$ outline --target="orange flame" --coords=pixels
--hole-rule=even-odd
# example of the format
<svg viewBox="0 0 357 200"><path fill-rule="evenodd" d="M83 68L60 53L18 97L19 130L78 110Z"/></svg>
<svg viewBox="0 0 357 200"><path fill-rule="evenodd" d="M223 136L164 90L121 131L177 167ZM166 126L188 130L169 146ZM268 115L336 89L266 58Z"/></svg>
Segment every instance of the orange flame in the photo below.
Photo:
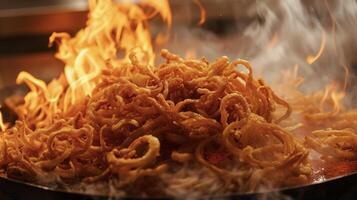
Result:
<svg viewBox="0 0 357 200"><path fill-rule="evenodd" d="M172 18L170 6L168 1L166 0L154 0L156 1L150 0L141 0L140 3L147 6L154 8L160 15L164 22L166 22L169 28L171 27L172 23Z"/></svg>
<svg viewBox="0 0 357 200"><path fill-rule="evenodd" d="M331 30L333 37L333 43L334 53L337 59L339 57L337 49L336 34L336 18L333 14L330 7L329 2L326 0L324 0L324 3L330 17L331 23ZM342 64L343 69L345 72L345 74L343 86L343 91L345 91L347 87L348 80L349 74L349 69L345 63L343 66Z"/></svg>
<svg viewBox="0 0 357 200"><path fill-rule="evenodd" d="M329 4L327 0L324 0L325 5L329 14L331 21L331 31L333 34L333 43L334 51L337 57L338 51L337 52L336 32L336 19L332 12L331 11Z"/></svg>
<svg viewBox="0 0 357 200"><path fill-rule="evenodd" d="M334 113L338 113L343 109L342 102L342 101L345 96L345 92L343 91L339 91L337 86L338 85L334 83L332 84L331 84L326 87L320 103L320 110L322 111L326 110L324 108L327 106L331 108L331 112Z"/></svg>
<svg viewBox="0 0 357 200"><path fill-rule="evenodd" d="M190 49L186 51L185 54L185 58L188 59L193 59L197 57L197 53L195 49Z"/></svg>
<svg viewBox="0 0 357 200"><path fill-rule="evenodd" d="M203 25L205 23L206 19L206 11L201 1L199 0L194 0L194 2L198 7L200 11L200 19L198 23L199 26Z"/></svg>
<svg viewBox="0 0 357 200"><path fill-rule="evenodd" d="M339 113L342 109L342 99L344 98L345 94L344 92L333 91L331 94L331 98L333 102L333 112L335 113Z"/></svg>
<svg viewBox="0 0 357 200"><path fill-rule="evenodd" d="M268 50L269 49L272 49L277 43L279 39L278 33L276 32L275 32L270 40L267 45Z"/></svg>
<svg viewBox="0 0 357 200"><path fill-rule="evenodd" d="M2 132L6 130L6 127L3 121L3 117L1 111L0 114L0 131L2 131Z"/></svg>
<svg viewBox="0 0 357 200"><path fill-rule="evenodd" d="M168 42L170 37L169 36L171 35L167 34L158 34L155 40L155 44L159 46L161 46L167 43Z"/></svg>
<svg viewBox="0 0 357 200"><path fill-rule="evenodd" d="M322 30L321 43L318 53L314 56L310 56L312 55L307 56L306 60L308 64L312 64L319 59L319 58L322 54L324 50L326 42L326 33L327 32L323 31Z"/></svg>
<svg viewBox="0 0 357 200"><path fill-rule="evenodd" d="M284 70L282 73L283 81L281 82L288 84L289 87L296 88L301 85L304 81L304 78L299 76L298 74L299 70L299 65L297 64L295 64L292 69Z"/></svg>
<svg viewBox="0 0 357 200"><path fill-rule="evenodd" d="M343 89L344 93L346 91L349 77L349 69L347 65L343 65L343 68L345 72L344 80Z"/></svg>
<svg viewBox="0 0 357 200"><path fill-rule="evenodd" d="M130 53L133 49L140 48L146 56L142 56L139 61L143 63L153 64L155 57L148 21L154 14L159 14L163 21L170 27L172 23L172 18L168 0L141 0L136 4L131 3L131 1L124 0L117 4L112 0L89 0L89 18L87 22L87 26L81 30L73 37L66 33L53 33L49 39L49 44L57 43L58 47L58 51L55 56L65 63L64 72L62 76L48 84L35 78L28 73L24 72L20 73L17 79L17 84L26 83L30 88L31 92L26 95L25 100L25 104L23 112L25 116L36 110L39 105L49 105L52 115L61 111L65 113L70 110L72 106L78 102L83 100L86 96L90 96L95 86L100 80L100 75L103 69L112 66L118 66L111 63L124 62L128 62ZM46 113L41 116L51 118L50 113ZM154 11L149 14L147 10ZM41 92L43 96L38 95Z"/></svg>

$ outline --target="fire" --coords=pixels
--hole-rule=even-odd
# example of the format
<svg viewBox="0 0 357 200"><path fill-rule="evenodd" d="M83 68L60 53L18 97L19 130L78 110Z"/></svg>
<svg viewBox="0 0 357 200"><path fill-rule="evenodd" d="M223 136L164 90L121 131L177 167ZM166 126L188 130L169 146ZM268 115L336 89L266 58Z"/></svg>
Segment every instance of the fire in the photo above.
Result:
<svg viewBox="0 0 357 200"><path fill-rule="evenodd" d="M277 43L279 41L279 37L277 32L275 32L270 40L267 45L267 46L268 49L272 49Z"/></svg>
<svg viewBox="0 0 357 200"><path fill-rule="evenodd" d="M331 98L333 102L333 112L335 113L339 113L342 109L342 99L343 99L345 95L344 92L342 92L334 91L333 93L332 91Z"/></svg>
<svg viewBox="0 0 357 200"><path fill-rule="evenodd" d="M172 22L170 8L167 0L138 0L138 4L133 4L128 0L122 0L120 4L115 4L113 0L90 0L89 4L90 12L87 26L73 37L66 33L53 33L49 41L50 45L56 43L59 49L56 57L65 64L63 73L48 84L26 72L20 72L15 83L28 85L30 92L25 96L23 105L19 105L17 113L21 121L16 125L24 128L20 136L12 133L20 132L17 126L7 131L0 112L0 130L16 139L21 137L25 147L19 146L20 150L30 154L30 159L22 159L32 164L33 152L26 146L40 146L36 150L42 148L41 144L46 143L48 147L45 151L39 150L40 158L36 158L36 167L55 169L56 165L72 164L71 158L82 160L78 155L91 159L96 156L98 161L107 160L108 168L102 172L102 164L98 168L98 173L89 174L89 178L111 176L112 171L116 171L120 177L129 174L133 172L161 172L161 168L167 168L172 166L153 162L167 159L169 157L156 158L160 153L160 141L173 140L174 146L183 143L184 149L191 134L200 133L191 140L201 142L188 153L184 157L194 156L198 162L224 174L235 175L230 168L227 172L215 166L227 160L223 153L230 154L243 163L245 167L236 169L249 171L243 178L252 176L253 186L255 173L268 175L273 167L283 167L288 169L276 178L280 181L284 177L293 174L294 178L302 177L304 182L308 180L311 172L307 149L291 134L298 129L308 130L309 123L303 124L306 120L315 121L337 118L344 109L342 102L347 85L348 67L344 65L345 73L345 81L341 92L341 86L335 83L328 85L323 92L306 97L297 90L304 80L298 73L299 65L295 65L292 70L284 71L284 76L278 80L283 92L289 92L290 97L305 97L291 104L282 99L261 79L257 80L253 79L253 69L247 61L240 60L230 63L226 57L222 57L212 64L205 59L198 61L186 60L165 50L161 52L169 67L159 72L151 70L155 60L152 36L150 32L148 20L158 14L170 29ZM106 145L105 133L106 128L117 130L109 132L116 134L123 124L130 126L122 135L128 135L119 147L117 140L122 140L122 136L112 139L114 144ZM126 87L125 94L121 95L116 89L125 88L124 84L114 84L110 88L100 87L117 78L125 81L136 78L132 87ZM162 132L179 128L177 132L163 138L150 135L140 136L141 132L156 133L162 123L170 124ZM147 95L138 103L131 99L134 95L146 92L146 87L162 80L159 93L148 90ZM211 138L217 139L214 143L227 145L218 148L230 150L227 152L211 152L206 159L205 145L211 142ZM324 50L327 36L324 30L321 36L321 45L317 55L305 58L310 65L320 58ZM141 145L147 143L148 149L140 163L125 165L128 160L140 159L141 152L136 155L135 145ZM127 112L119 106L115 113L109 98L119 104L128 104L136 112ZM53 134L54 128L44 131L43 127L47 127L58 119L63 120L60 131ZM201 12L199 26L206 21L206 13L200 0L194 0ZM267 48L273 48L280 38L276 31L268 44ZM184 107L186 103L199 102L202 98L204 103L192 109ZM197 58L196 49L187 49L186 58ZM145 118L122 119L117 113L127 116L152 115ZM259 159L266 156L264 151L277 156L278 160ZM156 40L157 44L164 43L168 38L158 33ZM310 139L311 149L319 147L319 140ZM238 64L245 66L247 73L236 71ZM72 167L75 172L73 176L77 180L77 170L87 169L79 164L79 168ZM72 152L71 148L80 143L84 143L84 147ZM281 120L292 120L285 123L292 125L285 128L279 124ZM32 137L41 134L46 138L36 141ZM65 153L53 159L49 154L60 154L63 148ZM300 108L302 112L292 113L293 106ZM99 91L100 98L87 98ZM172 92L178 98L165 99ZM275 120L275 104L279 107L276 112L280 117ZM154 111L145 104L149 101L154 107ZM68 134L69 142L60 139ZM237 141L243 138L245 142L238 146ZM184 155L177 152L177 161ZM89 162L85 165L93 167L96 163ZM154 168L144 168L156 164L161 164ZM304 109L313 103L312 109ZM188 136L182 134L182 130L187 131ZM56 152L52 149L59 143ZM53 167L44 167L52 162ZM283 107L285 114L279 115ZM297 117L287 118L294 113ZM132 129L141 126L146 129ZM98 120L97 115L102 115L102 119ZM106 108L96 110L96 106ZM322 132L313 130L312 134ZM217 137L221 130L223 136ZM282 144L276 143L278 137ZM166 76L161 79L161 72ZM259 138L264 133L267 137ZM265 143L268 138L272 143ZM177 70L177 74L169 72ZM148 75L150 79L141 77ZM82 130L89 134L81 134ZM214 127L212 133L209 127ZM14 159L15 164L20 161ZM327 131L340 131L329 129ZM199 94L201 99L196 99ZM326 140L321 140L323 145ZM123 153L123 158L118 157Z"/></svg>
<svg viewBox="0 0 357 200"><path fill-rule="evenodd" d="M193 59L197 57L197 53L195 49L188 49L185 53L185 58L188 59Z"/></svg>
<svg viewBox="0 0 357 200"><path fill-rule="evenodd" d="M336 18L332 12L328 1L326 0L324 0L324 3L328 13L330 17L331 23L331 30L333 38L333 47L334 53L337 59L339 57L337 49L336 29L336 23L337 25ZM347 87L347 85L349 74L349 69L347 65L345 64L342 65L345 75L343 85L343 91L345 91Z"/></svg>
<svg viewBox="0 0 357 200"><path fill-rule="evenodd" d="M37 79L28 73L24 72L20 73L17 80L17 84L26 83L30 88L31 92L26 95L25 100L25 105L22 109L29 108L21 113L27 115L38 110L39 105L50 107L50 113L44 113L40 114L42 118L45 117L51 119L55 113L61 112L65 113L71 111L73 105L84 100L86 96L90 96L95 86L100 80L100 75L103 69L114 66L119 66L113 63L128 62L130 53L134 49L140 49L144 55L138 59L139 63L153 64L155 59L155 55L153 50L152 39L149 29L148 20L158 14L169 28L172 23L172 18L168 0L140 0L136 5L128 1L121 1L119 5L110 0L89 0L89 18L87 22L87 26L81 30L73 37L66 33L53 33L48 41L50 45L56 43L58 46L57 58L64 62L64 71L62 76L52 81L47 85L44 81ZM44 93L45 99L41 97L40 93Z"/></svg>
<svg viewBox="0 0 357 200"><path fill-rule="evenodd" d="M206 11L201 1L199 0L194 0L194 2L198 7L200 11L200 19L198 23L199 26L203 25L205 23L206 19Z"/></svg>
<svg viewBox="0 0 357 200"><path fill-rule="evenodd" d="M349 77L349 69L347 65L343 65L343 68L345 72L344 80L343 85L343 91L346 91L347 86Z"/></svg>
<svg viewBox="0 0 357 200"><path fill-rule="evenodd" d="M321 101L320 106L320 110L323 112L325 112L325 107L331 108L330 111L331 112L336 114L340 112L343 108L342 103L342 101L345 96L345 92L343 91L339 91L337 85L338 84L332 83L326 87L323 95Z"/></svg>
<svg viewBox="0 0 357 200"><path fill-rule="evenodd" d="M338 52L337 50L336 33L336 18L333 14L331 10L330 6L327 0L324 0L324 3L330 17L331 21L331 31L333 35L333 45L335 54L337 57Z"/></svg>
<svg viewBox="0 0 357 200"><path fill-rule="evenodd" d="M4 123L2 114L0 111L0 131L5 131L6 129L6 127Z"/></svg>
<svg viewBox="0 0 357 200"><path fill-rule="evenodd" d="M156 11L154 12L158 12L164 21L165 22L167 23L168 27L171 27L172 23L172 18L170 6L168 1L166 0L154 0L156 1L150 0L139 0L140 3L153 8ZM129 1L127 0L129 2L131 1L129 0Z"/></svg>
<svg viewBox="0 0 357 200"><path fill-rule="evenodd" d="M307 56L306 60L308 64L312 64L319 59L323 52L326 44L326 33L327 32L323 31L322 30L321 43L318 53L314 56L310 56L312 55Z"/></svg>

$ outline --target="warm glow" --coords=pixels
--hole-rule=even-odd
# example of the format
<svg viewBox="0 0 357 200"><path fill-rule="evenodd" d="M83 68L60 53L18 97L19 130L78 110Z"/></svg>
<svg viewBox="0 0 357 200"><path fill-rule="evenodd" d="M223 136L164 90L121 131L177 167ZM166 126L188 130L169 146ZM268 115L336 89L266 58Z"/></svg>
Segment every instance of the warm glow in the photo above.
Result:
<svg viewBox="0 0 357 200"><path fill-rule="evenodd" d="M326 41L326 33L327 32L323 31L322 30L321 43L318 53L314 56L311 55L307 56L306 60L308 64L312 64L319 59L323 52L325 47Z"/></svg>
<svg viewBox="0 0 357 200"><path fill-rule="evenodd" d="M3 121L3 117L1 111L0 114L0 129L1 131L5 131L6 129L6 127Z"/></svg>
<svg viewBox="0 0 357 200"><path fill-rule="evenodd" d="M282 74L283 80L282 82L286 83L285 85L289 87L296 88L301 85L304 81L304 78L299 76L298 74L299 70L299 65L297 64L295 64L292 69L288 69L283 71Z"/></svg>
<svg viewBox="0 0 357 200"><path fill-rule="evenodd" d="M51 119L53 115L59 111L66 113L71 111L73 105L84 100L86 96L90 96L95 86L100 80L100 75L103 69L114 66L119 66L112 63L123 62L128 62L130 52L134 49L140 49L145 55L137 59L139 63L153 64L155 59L148 20L157 14L161 17L166 24L170 27L172 23L172 19L169 4L167 0L140 0L137 5L129 1L121 1L119 5L111 0L89 0L89 7L90 12L86 27L80 31L73 37L66 33L53 33L49 40L50 46L55 42L58 46L58 52L55 56L65 63L63 76L53 81L47 85L45 82L37 79L25 72L20 73L17 80L17 84L26 83L32 91L25 96L25 107L35 112L39 105L49 102L52 109L50 113L46 113L43 117ZM45 99L41 99L40 93L44 93ZM32 113L23 113L26 115Z"/></svg>
<svg viewBox="0 0 357 200"><path fill-rule="evenodd" d="M331 31L333 35L333 42L334 52L337 57L338 51L337 52L336 32L336 18L331 11L331 9L328 1L326 0L324 0L325 5L330 17L331 21Z"/></svg>
<svg viewBox="0 0 357 200"><path fill-rule="evenodd" d="M172 18L170 6L168 0L154 0L156 1L150 0L139 0L140 3L146 6L151 7L156 11L154 12L158 12L163 20L165 21L170 28L172 24ZM129 0L128 2L133 2Z"/></svg>
<svg viewBox="0 0 357 200"><path fill-rule="evenodd" d="M190 49L186 51L185 54L185 58L188 59L195 59L197 57L197 53L195 49Z"/></svg>
<svg viewBox="0 0 357 200"><path fill-rule="evenodd" d="M200 13L200 21L199 19L198 25L200 25L200 26L204 24L206 20L206 11L201 1L202 0L194 0L194 3L199 7Z"/></svg>
<svg viewBox="0 0 357 200"><path fill-rule="evenodd" d="M321 31L321 42L317 38L312 42L313 52L293 52L297 38L287 32L270 32L270 27L283 30L275 24L275 15L271 13L246 29L254 32L241 31L243 37L230 33L227 38L220 38L225 35L212 33L203 38L203 32L188 31L193 36L177 34L182 28L175 29L174 38L169 38L172 18L168 0L89 0L89 14L86 26L74 35L67 33L53 33L49 39L49 45L55 45L58 49L56 56L64 65L63 73L48 82L36 78L28 72L20 72L16 80L16 84L26 84L30 90L25 96L15 95L5 100L6 109L5 116L16 116L16 122L12 124L12 118L4 120L0 111L0 170L3 177L45 186L60 186L65 191L122 198L128 195L174 197L182 198L182 194L211 195L242 194L305 185L316 182L315 176L325 176L325 170L316 167L315 161L330 163L336 161L357 160L357 109L351 110L344 104L349 73L349 67L338 61L338 66L344 68L345 78L324 86L328 76L317 75L306 63L312 64L322 57L326 44L326 40L331 38L327 28ZM260 69L263 77L255 73L255 68L246 60L238 59L231 61L227 56L237 56L230 51L236 41L242 41L241 46L247 49L243 55L252 58L254 63L275 65L279 68ZM188 1L200 9L199 26L206 22L206 11L201 0ZM264 42L254 38L256 25L262 25ZM150 31L149 20L156 18L164 22L164 28L156 26ZM183 55L177 55L163 48L158 54L161 45L175 49ZM210 62L212 55L220 52L225 54ZM302 86L304 73L310 79ZM155 62L156 56L162 56L160 62ZM283 20L283 24L295 23ZM185 43L179 40L186 36ZM260 52L261 47L269 52ZM204 52L208 52L208 58L204 57ZM327 57L328 48L323 58Z"/></svg>
<svg viewBox="0 0 357 200"><path fill-rule="evenodd" d="M333 47L334 53L337 59L339 57L339 53L337 50L336 30L336 18L331 10L329 3L327 0L324 0L324 3L330 17L331 23L331 31L333 38ZM349 75L349 70L348 66L344 64L343 66L342 64L343 69L345 73L345 75L343 85L343 89L341 90L345 91L347 87Z"/></svg>
<svg viewBox="0 0 357 200"><path fill-rule="evenodd" d="M341 111L342 107L342 99L343 99L345 95L344 92L333 91L331 94L331 98L333 102L333 112L335 113L339 113Z"/></svg>
<svg viewBox="0 0 357 200"><path fill-rule="evenodd" d="M272 49L277 43L279 39L278 33L276 32L275 32L272 37L268 43L267 47L268 49Z"/></svg>
<svg viewBox="0 0 357 200"><path fill-rule="evenodd" d="M337 86L338 85L333 83L333 84L328 85L325 89L324 93L321 100L320 107L321 111L323 112L330 111L333 113L338 113L341 111L342 107L342 101L345 96L345 92L343 91L339 91ZM325 110L326 107L331 109L328 110Z"/></svg>
<svg viewBox="0 0 357 200"><path fill-rule="evenodd" d="M343 91L345 91L347 87L349 76L349 69L347 65L343 65L343 68L345 72L344 81L343 87Z"/></svg>

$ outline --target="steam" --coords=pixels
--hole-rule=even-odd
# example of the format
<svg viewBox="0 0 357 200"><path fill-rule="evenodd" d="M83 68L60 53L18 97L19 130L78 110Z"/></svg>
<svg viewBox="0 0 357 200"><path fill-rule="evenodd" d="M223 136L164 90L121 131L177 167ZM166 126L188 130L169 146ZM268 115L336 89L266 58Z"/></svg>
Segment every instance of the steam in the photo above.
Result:
<svg viewBox="0 0 357 200"><path fill-rule="evenodd" d="M294 66L299 66L299 74L306 79L301 89L307 93L322 89L334 80L342 83L345 73L342 66L346 65L350 67L357 62L353 51L357 46L357 4L355 0L334 1L320 0L316 1L290 0L253 1L248 14L252 17L250 23L241 23L238 17L233 24L228 24L229 28L222 36L195 26L188 28L186 23L178 26L174 25L171 35L171 41L162 47L184 56L189 52L197 57L206 57L210 60L226 55L232 59L241 58L249 60L255 68L256 76L260 76L270 83L279 84L283 70L293 69ZM310 55L314 56L320 49L323 34L326 38L326 44L321 56L316 62L309 64L305 59ZM274 193L257 199L291 199L279 193ZM115 193L117 189L107 188ZM85 188L90 191L94 188ZM261 190L266 191L267 187ZM350 90L354 89L350 85Z"/></svg>
<svg viewBox="0 0 357 200"><path fill-rule="evenodd" d="M258 47L257 54L251 56L253 64L259 67L268 65L269 69L264 71L264 75L269 79L277 79L280 74L278 72L282 69L286 69L295 65L299 65L301 75L306 79L302 89L306 92L314 91L322 88L334 80L342 80L344 75L343 66L349 63L349 58L345 56L347 52L351 50L344 47L346 41L354 40L353 36L348 34L352 32L347 26L342 26L340 22L345 21L345 18L352 19L347 15L337 16L336 11L343 10L351 5L343 3L320 1L316 6L309 4L305 4L301 1L288 0L279 2L277 9L269 6L277 4L258 4L258 12L262 13L263 18L267 22L262 26L249 27L252 29L247 29L246 34L249 37L254 38L258 41L263 41L262 44L266 44L267 39L267 34L261 34L265 32L270 33L276 31L280 41L272 48L267 50L262 47ZM324 36L326 39L326 44L321 56L317 61L310 65L306 61L306 57L317 53ZM335 23L329 15L336 16L336 21ZM357 2L349 1L353 8ZM349 22L356 24L357 20L353 20ZM336 30L331 29L336 25Z"/></svg>
<svg viewBox="0 0 357 200"><path fill-rule="evenodd" d="M304 77L304 81L300 89L306 94L321 90L333 82L337 83L342 90L346 72L344 66L348 68L350 73L348 79L346 102L348 106L357 106L352 104L357 95L356 88L352 83L357 80L353 67L357 66L357 59L355 51L357 50L357 1L353 0L340 1L336 0L271 0L269 1L257 1L253 2L248 13L251 19L248 25L239 18L236 18L234 23L228 24L229 28L228 33L219 34L194 26L190 27L174 25L170 42L164 47L182 56L186 55L188 51L194 50L196 57L205 57L211 60L224 55L232 59L240 58L249 60L253 65L256 76L261 77L273 86L281 84L282 72L298 66L299 76ZM260 199L289 199L289 197L278 192L273 194L263 195ZM307 62L307 56L317 56L323 40L326 40L321 55L312 63ZM265 191L270 188L261 188Z"/></svg>
<svg viewBox="0 0 357 200"><path fill-rule="evenodd" d="M252 18L248 26L242 25L242 18L236 18L234 23L229 24L228 34L221 35L210 32L198 27L174 26L172 33L172 40L165 48L184 56L188 49L195 49L197 57L205 57L212 60L219 56L226 55L232 59L241 58L249 60L255 68L256 75L261 77L271 84L278 83L284 70L292 70L296 64L299 68L299 73L305 80L301 88L306 94L321 89L332 82L339 82L341 87L345 74L344 66L348 66L352 72L353 64L357 62L354 52L357 48L357 38L355 34L357 30L357 2L353 0L342 1L334 0L305 1L301 0L272 0L270 1L253 1L247 16ZM314 63L310 64L305 60L309 56L315 56L319 51L324 36L327 41L321 55ZM354 80L353 72L348 80ZM353 89L350 83L350 91Z"/></svg>

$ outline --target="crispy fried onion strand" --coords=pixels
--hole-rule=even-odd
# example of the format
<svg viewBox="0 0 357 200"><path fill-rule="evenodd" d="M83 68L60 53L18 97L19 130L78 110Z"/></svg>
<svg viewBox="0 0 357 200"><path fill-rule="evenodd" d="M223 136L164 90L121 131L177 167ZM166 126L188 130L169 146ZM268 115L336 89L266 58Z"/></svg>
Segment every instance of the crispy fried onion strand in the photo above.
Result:
<svg viewBox="0 0 357 200"><path fill-rule="evenodd" d="M217 184L211 191L227 192L240 191L254 191L261 185L282 186L306 182L309 177L306 151L290 133L280 127L278 123L289 116L291 112L289 104L280 98L262 81L254 79L252 67L247 61L241 60L230 62L227 57L222 57L210 64L206 59L194 60L186 60L163 49L160 54L167 61L156 68L140 63L135 54L130 55L131 63L110 63L95 79L99 81L91 95L69 108L64 95L50 94L50 88L41 82L37 82L27 74L23 74L19 81L27 83L32 91L29 95L37 94L36 102L30 102L28 98L18 111L21 120L0 134L0 163L5 175L14 178L38 183L67 181L76 182L83 180L87 183L116 179L120 182L116 185L126 191L146 177L156 178L154 182L158 185L166 183L169 187L161 187L161 190L177 190L181 187L188 188L181 182L190 173L190 188L205 193L208 185ZM286 113L277 117L274 113L276 107L286 108ZM260 176L267 176L274 173L277 178L266 179ZM238 69L236 65L243 65L248 71ZM67 85L63 85L64 94L68 89ZM57 104L52 102L53 98L58 98ZM199 181L204 176L205 183ZM196 170L196 174L189 171Z"/></svg>
<svg viewBox="0 0 357 200"><path fill-rule="evenodd" d="M305 144L309 147L317 151L323 155L327 159L351 160L357 159L357 134L353 130L349 129L336 130L330 129L320 130L313 131L311 135L305 137Z"/></svg>

